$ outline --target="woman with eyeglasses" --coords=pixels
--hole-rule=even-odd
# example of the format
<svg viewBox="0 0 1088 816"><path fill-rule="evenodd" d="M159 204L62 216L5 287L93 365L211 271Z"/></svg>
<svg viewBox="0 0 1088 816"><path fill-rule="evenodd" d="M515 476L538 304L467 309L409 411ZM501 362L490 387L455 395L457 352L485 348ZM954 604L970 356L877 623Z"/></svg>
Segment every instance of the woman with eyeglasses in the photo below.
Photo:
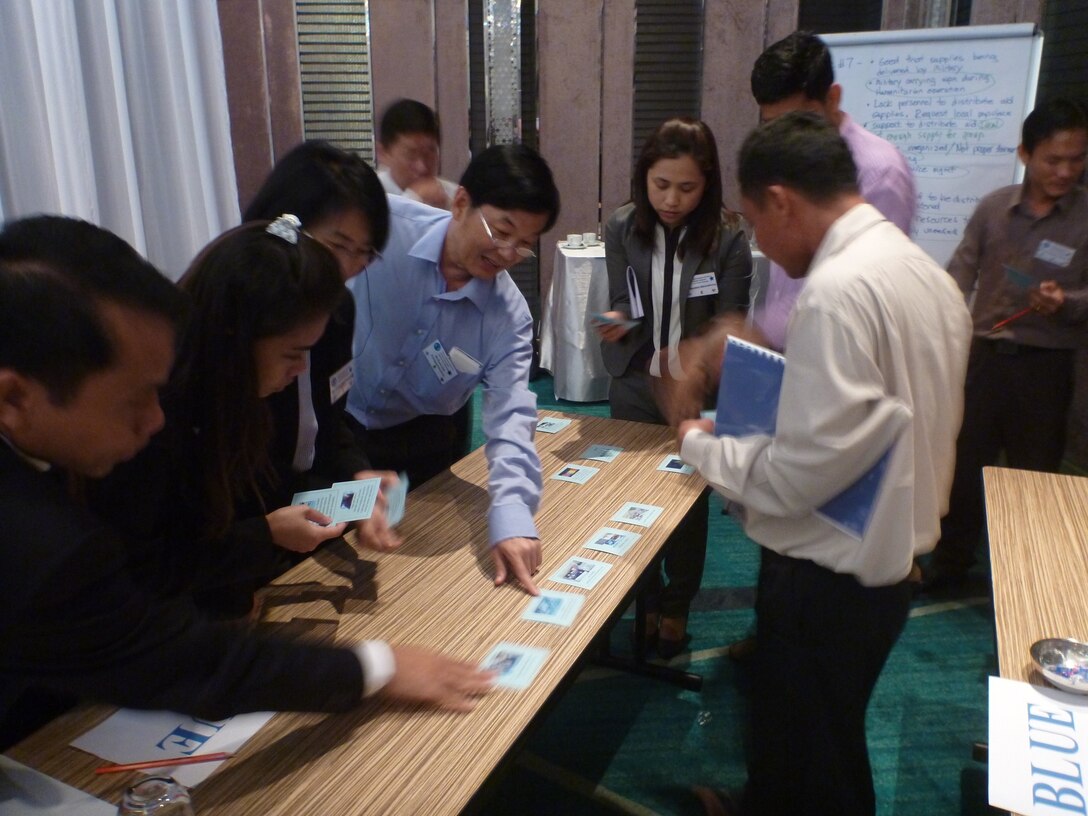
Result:
<svg viewBox="0 0 1088 816"><path fill-rule="evenodd" d="M297 491L327 488L331 483L372 476L368 459L345 424L344 409L352 378L352 343L356 308L347 287L322 336L308 354L307 366L293 383L268 399L273 418L272 461L278 477L277 502L287 501ZM386 194L376 173L364 160L327 142L312 140L299 144L280 159L244 212L245 221L275 218L289 212L300 220L302 230L329 249L336 258L345 284L380 257L389 231L389 211ZM400 541L386 525L380 510L370 519L355 525L361 542L376 549L389 549ZM382 473L386 487L397 479L395 473Z"/></svg>
<svg viewBox="0 0 1088 816"><path fill-rule="evenodd" d="M604 230L611 310L604 315L611 322L598 326L605 365L612 378L609 395L612 418L666 424L668 420L655 399L656 384L664 378L683 379L678 350L680 341L698 333L714 316L747 310L752 257L744 233L723 225L721 173L714 135L705 123L689 118L673 118L662 123L648 139L637 162L632 181L632 201L613 213ZM689 606L701 583L708 526L708 492L704 492L667 542L663 562L666 583L658 568L644 588L647 647L656 647L659 655L669 659L684 650L690 641L686 628Z"/></svg>

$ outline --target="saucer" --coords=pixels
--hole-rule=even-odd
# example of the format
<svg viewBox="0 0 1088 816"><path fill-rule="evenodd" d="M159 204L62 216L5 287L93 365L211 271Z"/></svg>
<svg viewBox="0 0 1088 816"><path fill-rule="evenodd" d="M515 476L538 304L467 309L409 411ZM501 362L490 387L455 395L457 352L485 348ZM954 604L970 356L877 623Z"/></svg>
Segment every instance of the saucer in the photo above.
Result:
<svg viewBox="0 0 1088 816"><path fill-rule="evenodd" d="M560 248L572 250L591 249L603 245L603 242L597 241L592 243L584 243L576 245L572 245L565 242L558 243Z"/></svg>
<svg viewBox="0 0 1088 816"><path fill-rule="evenodd" d="M1030 651L1033 661L1047 680L1060 688L1082 694L1088 694L1088 644L1072 639L1053 638L1036 641L1031 647Z"/></svg>

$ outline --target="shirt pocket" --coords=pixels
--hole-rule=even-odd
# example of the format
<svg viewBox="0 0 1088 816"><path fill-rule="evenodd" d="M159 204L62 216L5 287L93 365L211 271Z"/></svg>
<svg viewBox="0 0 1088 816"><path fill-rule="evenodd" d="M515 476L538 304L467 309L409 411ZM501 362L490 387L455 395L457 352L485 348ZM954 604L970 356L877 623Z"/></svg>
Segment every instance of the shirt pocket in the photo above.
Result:
<svg viewBox="0 0 1088 816"><path fill-rule="evenodd" d="M459 372L445 383L441 382L425 357L421 353L409 367L405 379L407 388L426 413L448 415L460 409L471 396L472 392L481 379L481 374L470 374Z"/></svg>

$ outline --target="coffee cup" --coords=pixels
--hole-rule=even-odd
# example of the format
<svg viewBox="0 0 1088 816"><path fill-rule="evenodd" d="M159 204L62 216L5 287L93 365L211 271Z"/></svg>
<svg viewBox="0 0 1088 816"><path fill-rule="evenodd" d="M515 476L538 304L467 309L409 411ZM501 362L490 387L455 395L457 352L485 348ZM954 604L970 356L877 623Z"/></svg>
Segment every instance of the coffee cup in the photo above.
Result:
<svg viewBox="0 0 1088 816"><path fill-rule="evenodd" d="M582 234L583 243L587 245L593 245L597 243L597 237L595 232L586 232Z"/></svg>
<svg viewBox="0 0 1088 816"><path fill-rule="evenodd" d="M567 243L568 247L581 247L584 245L582 233L572 233L567 235Z"/></svg>

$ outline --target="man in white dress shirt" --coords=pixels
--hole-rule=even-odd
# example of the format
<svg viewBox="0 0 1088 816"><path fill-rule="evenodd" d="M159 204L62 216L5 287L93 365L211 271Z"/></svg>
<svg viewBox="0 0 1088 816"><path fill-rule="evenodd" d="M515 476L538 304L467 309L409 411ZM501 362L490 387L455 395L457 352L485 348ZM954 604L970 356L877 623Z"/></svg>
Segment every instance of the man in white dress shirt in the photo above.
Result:
<svg viewBox="0 0 1088 816"><path fill-rule="evenodd" d="M746 532L763 547L756 608L758 648L755 655L747 786L739 801L705 788L698 791L708 813L779 814L874 814L875 798L865 738L865 714L871 692L907 618L911 591L906 580L915 555L933 548L950 489L971 327L970 315L949 276L859 194L851 151L834 126L812 113L789 113L751 133L741 150L738 173L744 212L766 254L795 278L807 277L788 330L786 363L774 436L715 437L710 420L687 420L678 428L682 454L720 494L747 507ZM890 458L867 525L859 540L818 516L816 509L856 481L890 449Z"/></svg>
<svg viewBox="0 0 1088 816"><path fill-rule="evenodd" d="M455 182L439 177L441 134L437 113L421 102L410 99L398 99L384 111L380 122L377 155L380 166L378 176L387 194L404 196L449 211L458 186Z"/></svg>

